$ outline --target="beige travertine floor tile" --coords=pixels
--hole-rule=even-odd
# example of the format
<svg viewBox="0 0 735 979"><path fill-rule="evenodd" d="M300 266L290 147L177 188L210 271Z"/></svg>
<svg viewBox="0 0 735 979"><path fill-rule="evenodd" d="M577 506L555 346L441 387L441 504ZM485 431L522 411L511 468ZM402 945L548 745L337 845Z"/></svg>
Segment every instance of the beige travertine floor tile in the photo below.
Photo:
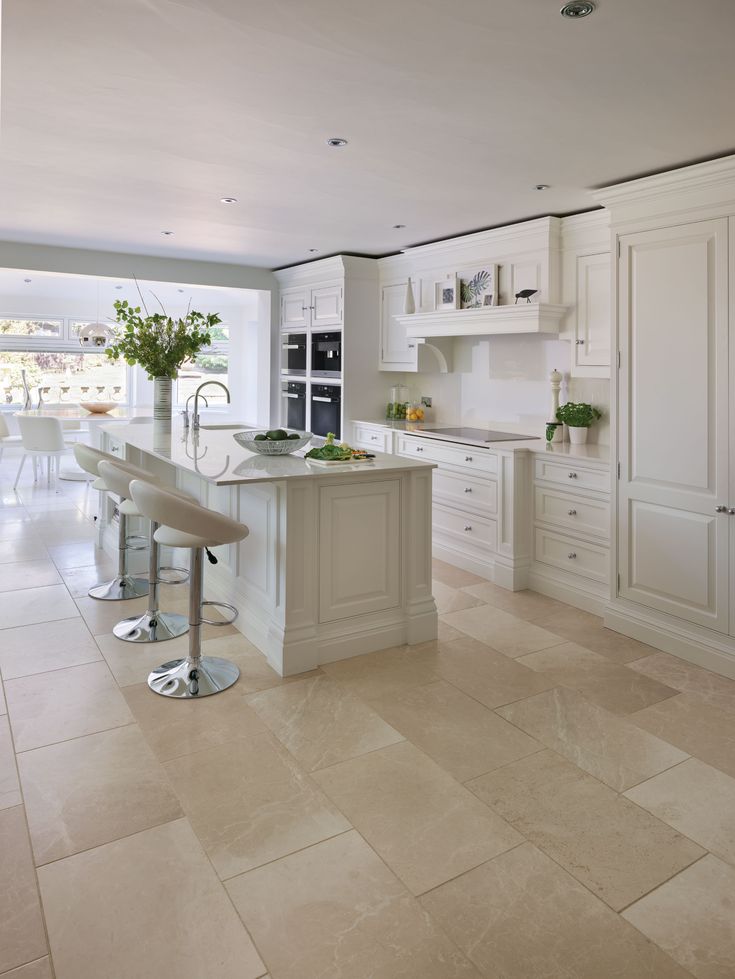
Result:
<svg viewBox="0 0 735 979"><path fill-rule="evenodd" d="M55 520L44 519L33 524L33 532L41 542L50 547L72 542L85 541L95 541L97 531L90 521L77 510L71 518L66 511L62 511L60 516L67 519Z"/></svg>
<svg viewBox="0 0 735 979"><path fill-rule="evenodd" d="M537 846L616 910L620 910L703 855L701 848L623 798L611 789L554 753L543 751L470 782L467 786Z"/></svg>
<svg viewBox="0 0 735 979"><path fill-rule="evenodd" d="M549 615L568 607L553 599L534 591L524 590L514 592L489 582L464 587L462 591L469 595L473 596L488 604L530 621L541 615Z"/></svg>
<svg viewBox="0 0 735 979"><path fill-rule="evenodd" d="M623 916L698 979L731 979L735 974L735 915L733 911L733 895L735 891L735 869L712 855L708 855L623 912Z"/></svg>
<svg viewBox="0 0 735 979"><path fill-rule="evenodd" d="M452 613L444 616L446 622L474 638L491 646L498 651L510 657L518 657L537 650L560 644L562 640L559 636L493 606L485 605Z"/></svg>
<svg viewBox="0 0 735 979"><path fill-rule="evenodd" d="M0 564L0 593L15 591L21 589L52 585L61 583L61 578L53 563L48 559L4 564Z"/></svg>
<svg viewBox="0 0 735 979"><path fill-rule="evenodd" d="M73 598L79 598L87 596L90 589L101 582L112 579L116 572L115 564L111 561L77 568L60 569L60 573L65 585Z"/></svg>
<svg viewBox="0 0 735 979"><path fill-rule="evenodd" d="M0 541L0 565L22 561L44 560L49 556L47 549L34 535L32 538L14 541Z"/></svg>
<svg viewBox="0 0 735 979"><path fill-rule="evenodd" d="M23 806L0 810L0 923L0 969L2 973L47 954L47 946L33 862L27 832Z"/></svg>
<svg viewBox="0 0 735 979"><path fill-rule="evenodd" d="M707 705L724 710L735 711L735 680L724 677L664 652L656 652L655 654L628 664L629 668L654 679L700 700Z"/></svg>
<svg viewBox="0 0 735 979"><path fill-rule="evenodd" d="M91 633L95 637L111 633L114 626L122 619L145 612L149 601L145 596L140 598L123 601L102 601L88 597L84 597L75 599L76 606ZM130 644L124 644L120 641L122 648L126 649ZM160 646L166 660L166 655L163 646L171 643Z"/></svg>
<svg viewBox="0 0 735 979"><path fill-rule="evenodd" d="M473 573L454 566L435 558L432 563L432 573L433 579L452 588L458 589L467 586L482 583L486 580Z"/></svg>
<svg viewBox="0 0 735 979"><path fill-rule="evenodd" d="M21 753L18 757L19 766L36 864L40 865L180 817L181 808L162 768L156 761L137 727L132 725Z"/></svg>
<svg viewBox="0 0 735 979"><path fill-rule="evenodd" d="M446 613L472 607L474 607L484 604L481 600L472 595L446 585L436 579L432 585L432 590L436 605L439 613Z"/></svg>
<svg viewBox="0 0 735 979"><path fill-rule="evenodd" d="M541 749L542 745L448 683L444 680L414 688L392 697L385 697L372 701L377 711L404 736L460 781L465 781Z"/></svg>
<svg viewBox="0 0 735 979"><path fill-rule="evenodd" d="M599 653L618 663L628 663L655 652L654 648L603 627L603 619L578 609L562 605L559 612L534 616L534 621L544 628L584 647Z"/></svg>
<svg viewBox="0 0 735 979"><path fill-rule="evenodd" d="M446 642L461 638L467 638L465 633L447 624L441 615L438 619L437 639L441 642Z"/></svg>
<svg viewBox="0 0 735 979"><path fill-rule="evenodd" d="M28 519L12 521L8 520L0 523L0 541L4 542L27 541L31 541L39 539L35 533L33 527Z"/></svg>
<svg viewBox="0 0 735 979"><path fill-rule="evenodd" d="M250 693L302 680L321 671L316 670L290 677L282 677L269 665L265 655L240 632L233 629L232 633L222 636L218 635L204 643L205 655L219 656L232 659L240 668L240 677L236 683L242 692Z"/></svg>
<svg viewBox="0 0 735 979"><path fill-rule="evenodd" d="M437 680L436 663L440 642L432 642L411 646L402 646L322 665L322 671L337 680L353 693L362 699L369 700Z"/></svg>
<svg viewBox="0 0 735 979"><path fill-rule="evenodd" d="M496 814L492 812L412 744L403 742L314 773L314 777L367 840L414 894L419 894L518 844L523 838Z"/></svg>
<svg viewBox="0 0 735 979"><path fill-rule="evenodd" d="M522 657L520 661L524 666L544 674L557 685L562 685L573 688L584 694L587 699L614 713L625 715L677 694L677 690L630 670L626 666L612 662L604 656L571 642Z"/></svg>
<svg viewBox="0 0 735 979"><path fill-rule="evenodd" d="M0 629L5 629L78 616L78 610L63 584L28 588L0 594Z"/></svg>
<svg viewBox="0 0 735 979"><path fill-rule="evenodd" d="M627 979L687 979L687 974L669 958L530 843L526 843L447 883L420 899L422 904L488 979Z"/></svg>
<svg viewBox="0 0 735 979"><path fill-rule="evenodd" d="M616 716L593 704L576 691L560 687L498 709L499 714L563 756L618 791L622 791L686 759L686 754L669 744L642 731L628 720Z"/></svg>
<svg viewBox="0 0 735 979"><path fill-rule="evenodd" d="M630 720L640 727L675 745L682 750L735 777L735 714L704 703L698 697L684 693L631 715Z"/></svg>
<svg viewBox="0 0 735 979"><path fill-rule="evenodd" d="M373 710L352 695L336 681L323 673L304 680L254 694L248 696L248 703L281 742L307 770L311 771L403 740L402 736Z"/></svg>
<svg viewBox="0 0 735 979"><path fill-rule="evenodd" d="M7 715L7 708L3 690L0 683L0 715Z"/></svg>
<svg viewBox="0 0 735 979"><path fill-rule="evenodd" d="M173 700L153 693L145 682L124 688L124 696L145 737L159 760L165 761L234 740L249 740L265 731L266 727L247 703L237 684L216 697L207 697L197 701Z"/></svg>
<svg viewBox="0 0 735 979"><path fill-rule="evenodd" d="M693 758L625 792L627 797L731 864L735 864L735 779L700 761Z"/></svg>
<svg viewBox="0 0 735 979"><path fill-rule="evenodd" d="M165 767L193 827L221 878L228 878L349 829L349 824L269 733L253 737L249 742L236 741L167 762Z"/></svg>
<svg viewBox="0 0 735 979"><path fill-rule="evenodd" d="M20 752L46 745L132 723L133 717L105 662L93 662L87 664L10 680L4 683L16 751Z"/></svg>
<svg viewBox="0 0 735 979"><path fill-rule="evenodd" d="M16 766L15 757L8 719L5 714L0 714L0 810L17 806L22 802Z"/></svg>
<svg viewBox="0 0 735 979"><path fill-rule="evenodd" d="M22 966L7 973L3 973L2 979L53 979L49 957L45 956L44 957Z"/></svg>
<svg viewBox="0 0 735 979"><path fill-rule="evenodd" d="M226 886L237 909L278 979L305 979L318 976L324 979L450 979L480 976L357 833L351 831L228 881Z"/></svg>
<svg viewBox="0 0 735 979"><path fill-rule="evenodd" d="M49 624L43 623L4 630L0 644L0 670L5 681L24 676L61 669L101 660L101 655L94 640L81 617L54 621L51 637Z"/></svg>
<svg viewBox="0 0 735 979"><path fill-rule="evenodd" d="M49 545L48 553L54 563L59 570L97 565L102 569L108 566L110 561L110 556L101 549L97 548L93 539L62 544ZM105 576L101 574L101 578L103 581Z"/></svg>
<svg viewBox="0 0 735 979"><path fill-rule="evenodd" d="M250 979L264 975L265 968L186 820L178 820L40 868L39 878L57 979L112 979L109 963L115 963L115 977L146 977L169 976L174 979Z"/></svg>

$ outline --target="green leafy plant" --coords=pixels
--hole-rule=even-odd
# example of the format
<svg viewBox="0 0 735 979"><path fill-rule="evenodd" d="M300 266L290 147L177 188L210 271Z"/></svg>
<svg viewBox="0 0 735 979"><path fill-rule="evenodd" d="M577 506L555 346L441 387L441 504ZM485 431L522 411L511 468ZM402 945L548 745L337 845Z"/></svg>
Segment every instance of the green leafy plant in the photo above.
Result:
<svg viewBox="0 0 735 979"><path fill-rule="evenodd" d="M462 308L476 308L481 306L481 297L489 282L490 278L490 274L488 270L483 270L476 273L470 280L460 280L460 297Z"/></svg>
<svg viewBox="0 0 735 979"><path fill-rule="evenodd" d="M129 366L140 365L147 373L150 378L163 377L176 379L183 364L194 360L197 354L212 343L212 331L222 320L216 313L204 314L190 309L184 318L175 319L163 312L141 315L141 306L133 306L126 300L114 301L117 322L119 326L112 341L105 349L107 357L113 360L123 358Z"/></svg>
<svg viewBox="0 0 735 979"><path fill-rule="evenodd" d="M599 410L587 403L580 403L568 402L558 408L556 414L558 420L571 427L588 428L597 420L601 418L602 414Z"/></svg>

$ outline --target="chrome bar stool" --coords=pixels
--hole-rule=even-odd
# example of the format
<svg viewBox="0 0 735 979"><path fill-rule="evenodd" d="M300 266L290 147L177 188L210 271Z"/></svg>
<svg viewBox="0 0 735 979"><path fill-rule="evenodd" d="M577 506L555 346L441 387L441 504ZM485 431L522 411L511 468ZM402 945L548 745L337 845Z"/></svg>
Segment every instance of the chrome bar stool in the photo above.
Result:
<svg viewBox="0 0 735 979"><path fill-rule="evenodd" d="M217 563L209 548L241 541L250 533L247 526L197 503L185 500L150 482L135 480L130 484L130 492L139 511L151 520L161 524L154 534L158 543L169 546L190 548L191 552L189 594L189 647L187 657L166 663L155 669L148 677L148 685L156 693L173 698L190 699L216 694L233 685L239 677L238 666L220 657L201 656L201 628L203 624L226 625L237 617L237 609L225 603L203 601L203 560L205 551L211 562ZM232 617L225 622L213 622L202 617L203 605L219 606L233 612Z"/></svg>
<svg viewBox="0 0 735 979"><path fill-rule="evenodd" d="M140 548L132 542L127 533L127 516L121 504L119 508L118 569L116 577L108 582L97 584L89 590L88 595L98 600L115 601L144 597L148 594L149 588L148 580L128 573L128 550ZM99 462L118 462L117 457L77 442L73 447L76 460L81 468L95 477L92 486L101 492L111 491L99 472Z"/></svg>
<svg viewBox="0 0 735 979"><path fill-rule="evenodd" d="M114 626L112 631L116 637L127 642L148 643L165 641L185 634L189 629L187 617L181 614L162 611L159 607L159 587L161 583L181 584L188 580L188 571L183 568L163 567L159 565L159 543L154 535L160 524L150 520L149 549L149 598L147 611L142 614L123 619ZM111 491L124 499L119 511L127 516L142 516L130 494L130 483L134 480L145 480L160 486L159 481L144 469L116 459L113 463L103 459L98 465L100 476ZM167 492L181 499L193 501L193 497L167 486ZM161 572L172 572L179 576L173 579L161 577Z"/></svg>

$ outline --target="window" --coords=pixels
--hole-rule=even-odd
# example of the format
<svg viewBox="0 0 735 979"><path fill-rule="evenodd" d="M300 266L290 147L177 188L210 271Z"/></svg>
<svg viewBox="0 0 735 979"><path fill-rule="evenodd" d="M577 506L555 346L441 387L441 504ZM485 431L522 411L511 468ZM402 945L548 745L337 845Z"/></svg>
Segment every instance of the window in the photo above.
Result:
<svg viewBox="0 0 735 979"><path fill-rule="evenodd" d="M16 317L0 319L0 336L37 338L46 337L62 338L63 334L63 319L35 319L24 317Z"/></svg>
<svg viewBox="0 0 735 979"><path fill-rule="evenodd" d="M212 345L196 357L195 362L185 365L180 371L176 386L176 403L182 407L190 396L194 394L198 386L208 380L218 381L229 387L229 351L230 329L226 324L220 324L211 330ZM223 390L212 386L202 393L212 407L226 403L226 396Z"/></svg>
<svg viewBox="0 0 735 979"><path fill-rule="evenodd" d="M87 400L110 400L126 403L128 399L128 369L126 363L110 361L104 353L77 353L33 350L29 351L0 351L0 403L22 405L25 397L21 372L25 368L28 385L32 390L35 405L39 391L45 403L65 402L76 403Z"/></svg>

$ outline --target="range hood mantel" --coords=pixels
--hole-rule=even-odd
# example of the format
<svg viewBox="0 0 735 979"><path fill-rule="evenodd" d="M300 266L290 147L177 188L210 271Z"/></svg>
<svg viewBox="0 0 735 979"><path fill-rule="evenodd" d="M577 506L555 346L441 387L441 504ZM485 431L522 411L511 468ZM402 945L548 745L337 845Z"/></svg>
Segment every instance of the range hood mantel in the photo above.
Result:
<svg viewBox="0 0 735 979"><path fill-rule="evenodd" d="M561 321L568 310L568 306L543 303L530 304L525 303L505 306L483 307L476 309L430 311L395 317L410 338L452 337L542 333L558 335Z"/></svg>

